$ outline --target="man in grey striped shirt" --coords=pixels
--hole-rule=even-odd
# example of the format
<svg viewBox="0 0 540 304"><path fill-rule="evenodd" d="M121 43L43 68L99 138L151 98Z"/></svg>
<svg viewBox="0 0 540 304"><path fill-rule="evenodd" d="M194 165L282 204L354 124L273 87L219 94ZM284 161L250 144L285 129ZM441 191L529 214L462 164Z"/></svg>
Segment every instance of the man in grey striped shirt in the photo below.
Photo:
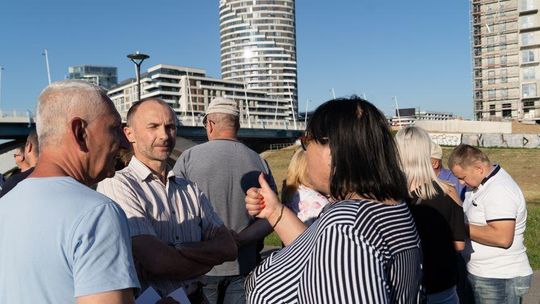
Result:
<svg viewBox="0 0 540 304"><path fill-rule="evenodd" d="M171 108L161 99L142 99L128 110L127 123L124 132L133 149L134 156L126 168L117 172L114 177L103 181L98 186L98 190L111 198L121 206L128 217L133 246L133 254L138 266L138 273L142 285L147 284L155 288L164 297L178 288L183 287L192 302L201 302L202 295L197 277L207 272L215 265L235 259L237 255L237 248L234 240L229 231L213 210L207 198L194 183L176 176L167 166L167 160L175 145L176 131L176 117Z"/></svg>

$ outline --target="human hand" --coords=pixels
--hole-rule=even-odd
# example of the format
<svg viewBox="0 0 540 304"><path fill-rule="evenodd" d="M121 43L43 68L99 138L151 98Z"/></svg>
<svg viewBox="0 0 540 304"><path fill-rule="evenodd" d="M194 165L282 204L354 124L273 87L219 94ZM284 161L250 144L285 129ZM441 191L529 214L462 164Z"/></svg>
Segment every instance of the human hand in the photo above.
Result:
<svg viewBox="0 0 540 304"><path fill-rule="evenodd" d="M246 208L249 214L256 217L268 219L273 216L275 212L281 210L281 204L278 199L276 194L271 188L264 177L264 173L260 173L258 180L261 187L259 188L252 187L246 192L246 196L245 200L246 204Z"/></svg>

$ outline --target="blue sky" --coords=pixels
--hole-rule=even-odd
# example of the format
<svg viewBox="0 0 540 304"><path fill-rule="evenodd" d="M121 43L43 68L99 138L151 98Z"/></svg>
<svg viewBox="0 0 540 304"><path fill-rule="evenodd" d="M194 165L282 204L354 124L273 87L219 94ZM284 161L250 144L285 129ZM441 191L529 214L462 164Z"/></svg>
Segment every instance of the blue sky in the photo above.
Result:
<svg viewBox="0 0 540 304"><path fill-rule="evenodd" d="M468 118L472 117L471 69L469 36L469 0L442 1L428 0L403 1L355 0L298 0L296 4L299 110L304 111L308 98L310 110L330 98L334 89L337 96L356 94L365 96L387 114L391 114L394 106L392 97L397 96L400 108L419 107L423 110L448 111ZM52 80L64 79L70 65L88 64L117 66L120 80L134 76L134 66L125 56L137 50L149 54L151 58L143 64L143 69L161 63L204 68L209 76L220 77L218 0L155 0L149 1L131 0L1 0L0 5L0 66L5 67L2 76L2 109L34 109L36 97L47 84L47 77L43 49L48 48Z"/></svg>

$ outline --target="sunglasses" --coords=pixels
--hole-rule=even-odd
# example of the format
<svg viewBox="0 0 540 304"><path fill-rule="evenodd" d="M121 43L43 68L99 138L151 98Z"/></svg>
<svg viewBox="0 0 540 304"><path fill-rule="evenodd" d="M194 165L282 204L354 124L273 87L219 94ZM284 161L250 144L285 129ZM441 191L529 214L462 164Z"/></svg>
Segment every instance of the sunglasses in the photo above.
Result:
<svg viewBox="0 0 540 304"><path fill-rule="evenodd" d="M314 140L314 137L313 137L309 135L304 135L299 138L301 145L302 149L305 151L307 151L307 146L308 146L310 142ZM328 143L328 137L324 137L318 142L324 145Z"/></svg>

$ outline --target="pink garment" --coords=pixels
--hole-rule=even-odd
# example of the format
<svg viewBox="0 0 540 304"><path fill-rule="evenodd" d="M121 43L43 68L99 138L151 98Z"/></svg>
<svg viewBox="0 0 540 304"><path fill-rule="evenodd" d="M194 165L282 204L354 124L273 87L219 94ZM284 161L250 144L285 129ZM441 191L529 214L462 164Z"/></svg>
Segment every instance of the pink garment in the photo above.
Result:
<svg viewBox="0 0 540 304"><path fill-rule="evenodd" d="M303 222L308 225L311 225L318 217L322 210L329 202L327 198L318 192L310 188L300 185L298 189L295 193L292 198L290 202L285 202L285 205L293 211L298 217Z"/></svg>

